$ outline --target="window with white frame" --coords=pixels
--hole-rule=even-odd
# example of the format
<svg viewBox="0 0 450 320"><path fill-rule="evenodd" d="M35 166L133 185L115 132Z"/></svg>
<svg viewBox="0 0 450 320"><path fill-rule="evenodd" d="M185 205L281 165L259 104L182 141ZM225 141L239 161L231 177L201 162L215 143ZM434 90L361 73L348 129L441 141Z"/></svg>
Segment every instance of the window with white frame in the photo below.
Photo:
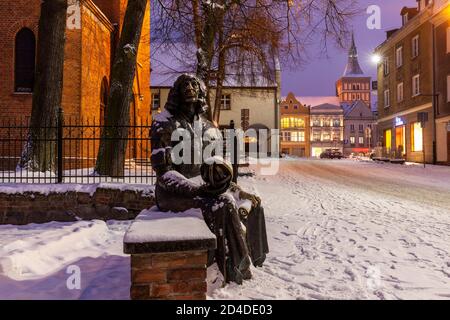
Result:
<svg viewBox="0 0 450 320"><path fill-rule="evenodd" d="M305 133L304 131L300 131L299 130L298 135L299 142L305 142Z"/></svg>
<svg viewBox="0 0 450 320"><path fill-rule="evenodd" d="M407 13L403 15L402 18L403 26L406 25L409 19L408 18L408 13Z"/></svg>
<svg viewBox="0 0 450 320"><path fill-rule="evenodd" d="M390 91L389 89L384 91L384 106L385 108L390 107Z"/></svg>
<svg viewBox="0 0 450 320"><path fill-rule="evenodd" d="M318 118L313 118L312 122L312 126L319 127L320 125L320 119Z"/></svg>
<svg viewBox="0 0 450 320"><path fill-rule="evenodd" d="M403 64L403 48L402 46L398 48L397 47L396 54L396 64L397 68L401 67Z"/></svg>
<svg viewBox="0 0 450 320"><path fill-rule="evenodd" d="M390 72L389 59L386 57L384 60L383 65L384 71L384 75L388 75Z"/></svg>
<svg viewBox="0 0 450 320"><path fill-rule="evenodd" d="M355 144L355 138L356 137L352 136L350 138L350 144L353 145Z"/></svg>
<svg viewBox="0 0 450 320"><path fill-rule="evenodd" d="M359 139L359 145L364 145L364 137L360 136Z"/></svg>
<svg viewBox="0 0 450 320"><path fill-rule="evenodd" d="M289 141L296 142L304 142L305 140L305 132L303 131L295 131L290 133L291 137L291 140Z"/></svg>
<svg viewBox="0 0 450 320"><path fill-rule="evenodd" d="M231 110L231 95L229 94L223 94L221 97L221 104L220 109L223 110Z"/></svg>
<svg viewBox="0 0 450 320"><path fill-rule="evenodd" d="M313 134L313 141L320 141L321 139L321 135L320 131L314 131Z"/></svg>
<svg viewBox="0 0 450 320"><path fill-rule="evenodd" d="M418 56L419 54L419 34L412 39L412 58L414 58Z"/></svg>
<svg viewBox="0 0 450 320"><path fill-rule="evenodd" d="M397 85L397 101L400 102L404 100L404 86L403 82Z"/></svg>
<svg viewBox="0 0 450 320"><path fill-rule="evenodd" d="M333 131L332 134L332 140L335 141L339 141L340 139L340 132L338 131Z"/></svg>
<svg viewBox="0 0 450 320"><path fill-rule="evenodd" d="M156 110L160 108L161 101L160 100L160 93L153 93L152 96L152 109L155 110Z"/></svg>
<svg viewBox="0 0 450 320"><path fill-rule="evenodd" d="M291 132L287 131L283 131L282 134L282 141L291 141Z"/></svg>
<svg viewBox="0 0 450 320"><path fill-rule="evenodd" d="M413 96L417 96L420 95L420 75L415 75L412 79L412 92Z"/></svg>

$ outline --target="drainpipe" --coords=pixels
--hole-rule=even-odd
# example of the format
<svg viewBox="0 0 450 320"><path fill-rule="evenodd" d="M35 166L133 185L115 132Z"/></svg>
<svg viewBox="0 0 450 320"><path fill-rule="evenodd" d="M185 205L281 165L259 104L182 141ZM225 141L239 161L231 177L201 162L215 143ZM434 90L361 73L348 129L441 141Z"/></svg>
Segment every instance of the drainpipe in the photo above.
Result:
<svg viewBox="0 0 450 320"><path fill-rule="evenodd" d="M436 122L436 118L439 113L438 106L438 101L439 97L437 92L436 83L436 31L435 26L436 25L432 24L432 101L433 119L432 118L433 127L432 137L433 143L433 164L436 164L437 160L437 154L436 139L437 133Z"/></svg>

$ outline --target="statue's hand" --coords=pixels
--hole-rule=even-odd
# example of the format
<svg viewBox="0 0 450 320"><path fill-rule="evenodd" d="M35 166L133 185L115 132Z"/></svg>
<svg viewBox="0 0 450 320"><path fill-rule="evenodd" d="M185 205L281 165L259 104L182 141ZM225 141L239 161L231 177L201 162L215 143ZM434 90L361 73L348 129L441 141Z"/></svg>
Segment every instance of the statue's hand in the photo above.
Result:
<svg viewBox="0 0 450 320"><path fill-rule="evenodd" d="M257 207L261 205L261 201L260 197L257 196L246 192L244 191L240 191L239 195L240 199L246 200L250 200L252 202L252 206L253 208Z"/></svg>

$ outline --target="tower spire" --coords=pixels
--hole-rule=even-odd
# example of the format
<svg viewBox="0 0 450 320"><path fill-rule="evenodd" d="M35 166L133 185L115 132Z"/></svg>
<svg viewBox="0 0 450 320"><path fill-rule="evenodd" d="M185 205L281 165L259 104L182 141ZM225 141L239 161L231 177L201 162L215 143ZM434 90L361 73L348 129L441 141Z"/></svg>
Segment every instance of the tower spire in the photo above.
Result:
<svg viewBox="0 0 450 320"><path fill-rule="evenodd" d="M352 39L351 46L349 50L349 57L357 57L358 55L356 46L354 36L354 32L352 32Z"/></svg>
<svg viewBox="0 0 450 320"><path fill-rule="evenodd" d="M355 42L354 34L352 31L352 36L351 45L349 49L348 58L348 62L345 69L344 74L344 76L349 76L362 75L364 74L359 64L358 57L357 48Z"/></svg>

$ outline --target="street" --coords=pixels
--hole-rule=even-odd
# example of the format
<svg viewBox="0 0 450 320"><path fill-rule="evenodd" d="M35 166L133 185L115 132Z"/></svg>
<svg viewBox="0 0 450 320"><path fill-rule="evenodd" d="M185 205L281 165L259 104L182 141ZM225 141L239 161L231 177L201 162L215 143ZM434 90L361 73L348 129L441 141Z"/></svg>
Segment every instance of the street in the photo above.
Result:
<svg viewBox="0 0 450 320"><path fill-rule="evenodd" d="M230 284L222 288L221 278L214 264L208 271L208 299L450 299L450 167L410 165L399 165L350 160L282 159L277 175L263 176L258 173L259 166L251 166L257 175L238 179L244 189L257 193L261 196L265 211L270 250L264 267L252 270L254 277L242 285ZM15 226L11 225L0 226L0 298L45 299L57 297L61 299L129 299L129 256L123 253L123 236L129 225L130 221L104 221L95 220L63 223L55 222L38 225ZM79 265L82 276L82 290L68 290L66 286L66 268L71 265Z"/></svg>
<svg viewBox="0 0 450 320"><path fill-rule="evenodd" d="M337 299L450 299L450 167L428 166L425 170L419 165L401 165L345 160L281 160L279 173L275 176L265 177L257 176L253 179L241 180L243 185L258 192L262 196L265 207L271 250L264 268L254 271L255 278L241 287L233 285L210 292L212 298Z"/></svg>

